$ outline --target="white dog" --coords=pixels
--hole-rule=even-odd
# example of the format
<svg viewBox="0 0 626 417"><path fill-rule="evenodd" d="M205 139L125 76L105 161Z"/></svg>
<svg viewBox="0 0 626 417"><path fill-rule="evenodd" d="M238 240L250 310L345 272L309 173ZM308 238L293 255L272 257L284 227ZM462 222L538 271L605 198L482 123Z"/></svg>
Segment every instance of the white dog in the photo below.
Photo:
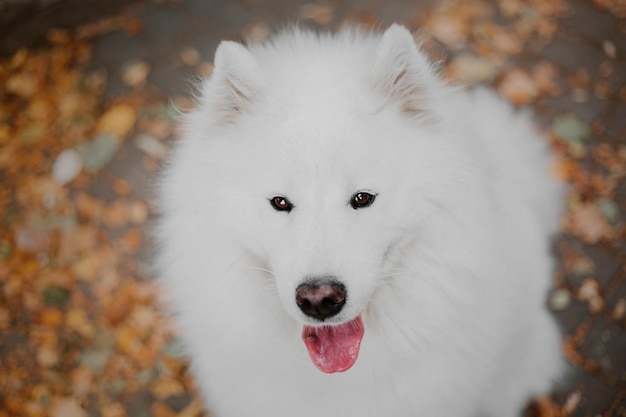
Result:
<svg viewBox="0 0 626 417"><path fill-rule="evenodd" d="M395 25L380 35L347 30L334 35L318 35L298 29L284 32L268 42L246 46L224 41L216 52L214 74L205 83L197 108L187 117L184 134L166 170L160 192L159 267L177 314L199 384L214 417L439 417L518 416L531 397L548 391L562 369L559 333L544 304L550 282L549 238L556 230L561 207L561 186L548 175L549 156L546 146L526 119L486 91L458 92L442 84L405 28Z"/></svg>

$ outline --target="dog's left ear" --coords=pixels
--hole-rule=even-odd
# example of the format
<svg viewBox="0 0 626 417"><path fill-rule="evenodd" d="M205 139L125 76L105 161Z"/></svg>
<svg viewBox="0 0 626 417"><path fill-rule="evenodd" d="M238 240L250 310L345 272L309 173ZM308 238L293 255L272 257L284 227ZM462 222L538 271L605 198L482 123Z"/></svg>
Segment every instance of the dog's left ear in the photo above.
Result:
<svg viewBox="0 0 626 417"><path fill-rule="evenodd" d="M411 117L424 118L430 117L428 104L430 99L432 89L439 81L426 57L418 49L411 34L405 27L395 24L387 29L382 36L377 52L372 75L372 84L377 93L383 96L385 100L384 105L393 104L398 105L402 112Z"/></svg>
<svg viewBox="0 0 626 417"><path fill-rule="evenodd" d="M211 90L209 95L214 101L214 109L219 115L220 122L227 123L234 121L237 116L249 108L259 93L260 85L258 78L258 65L256 59L244 45L230 41L223 41L217 48L214 61L214 71L207 87Z"/></svg>

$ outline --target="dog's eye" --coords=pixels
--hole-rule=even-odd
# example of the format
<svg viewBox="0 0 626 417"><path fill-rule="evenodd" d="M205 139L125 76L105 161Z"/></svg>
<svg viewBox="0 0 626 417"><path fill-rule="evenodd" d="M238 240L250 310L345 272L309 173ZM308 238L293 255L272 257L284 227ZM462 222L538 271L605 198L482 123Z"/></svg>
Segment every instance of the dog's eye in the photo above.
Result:
<svg viewBox="0 0 626 417"><path fill-rule="evenodd" d="M289 212L293 209L293 205L286 197L282 196L276 196L270 199L270 203L275 210L280 211L284 211Z"/></svg>
<svg viewBox="0 0 626 417"><path fill-rule="evenodd" d="M353 209L358 209L368 207L373 204L376 197L377 196L366 192L357 192L351 197L350 204Z"/></svg>

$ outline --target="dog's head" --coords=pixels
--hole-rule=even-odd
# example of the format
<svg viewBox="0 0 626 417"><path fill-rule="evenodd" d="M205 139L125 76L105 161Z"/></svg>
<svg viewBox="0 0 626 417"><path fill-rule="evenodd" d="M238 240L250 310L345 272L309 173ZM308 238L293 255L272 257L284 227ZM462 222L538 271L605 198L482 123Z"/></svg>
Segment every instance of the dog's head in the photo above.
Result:
<svg viewBox="0 0 626 417"><path fill-rule="evenodd" d="M407 30L394 25L381 36L347 33L332 41L304 32L284 35L267 44L247 48L234 42L222 42L216 53L214 74L206 84L199 112L193 113L191 123L209 136L206 155L212 168L206 175L216 175L213 204L230 234L250 251L258 267L271 275L285 310L305 326L304 337L315 364L326 373L348 369L355 360L363 330L361 318L380 283L396 273L398 252L414 238L417 225L436 208L436 191L447 149L433 137L437 131L436 96L439 82ZM355 43L356 36L370 36L366 42Z"/></svg>

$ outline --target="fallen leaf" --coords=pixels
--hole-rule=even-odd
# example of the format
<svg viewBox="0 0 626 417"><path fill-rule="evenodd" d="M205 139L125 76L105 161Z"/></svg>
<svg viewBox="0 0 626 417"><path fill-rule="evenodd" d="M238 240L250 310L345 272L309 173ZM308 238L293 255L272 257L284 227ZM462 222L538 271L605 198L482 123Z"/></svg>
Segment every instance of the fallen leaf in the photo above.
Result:
<svg viewBox="0 0 626 417"><path fill-rule="evenodd" d="M135 137L134 142L137 148L138 148L150 156L161 160L165 159L169 154L169 148L160 142L159 140L152 136L147 134L140 134Z"/></svg>
<svg viewBox="0 0 626 417"><path fill-rule="evenodd" d="M552 124L552 129L556 136L565 141L566 143L573 144L584 142L590 138L591 130L590 126L586 123L582 121L572 114L567 114L555 118Z"/></svg>
<svg viewBox="0 0 626 417"><path fill-rule="evenodd" d="M170 406L165 403L160 401L157 401L152 404L150 408L150 412L152 417L177 417L178 415Z"/></svg>
<svg viewBox="0 0 626 417"><path fill-rule="evenodd" d="M30 98L36 93L39 86L38 80L36 74L30 73L24 72L26 73L18 73L8 78L5 82L4 86L7 92L19 95L23 98Z"/></svg>
<svg viewBox="0 0 626 417"><path fill-rule="evenodd" d="M124 286L117 294L105 303L103 311L103 315L111 325L115 326L122 322L127 317L133 306L131 296Z"/></svg>
<svg viewBox="0 0 626 417"><path fill-rule="evenodd" d="M81 156L75 149L66 149L58 155L53 165L52 172L53 177L59 184L64 185L72 181L81 171L83 164Z"/></svg>
<svg viewBox="0 0 626 417"><path fill-rule="evenodd" d="M604 307L604 300L601 295L600 290L600 285L595 279L591 278L586 278L583 282L581 286L578 291L577 295L580 300L587 303L592 313L596 314L602 311Z"/></svg>
<svg viewBox="0 0 626 417"><path fill-rule="evenodd" d="M143 238L140 230L136 229L127 230L121 237L119 241L121 246L126 252L131 253L136 253L140 249L143 242Z"/></svg>
<svg viewBox="0 0 626 417"><path fill-rule="evenodd" d="M585 256L580 256L572 262L571 268L571 272L579 276L587 276L595 271L595 265L592 259Z"/></svg>
<svg viewBox="0 0 626 417"><path fill-rule="evenodd" d="M118 140L128 135L133 128L137 117L135 108L129 104L122 103L114 106L107 110L99 119L96 126L96 132L100 134L106 134L111 135Z"/></svg>
<svg viewBox="0 0 626 417"><path fill-rule="evenodd" d="M548 396L543 396L535 399L534 403L538 416L539 417L562 417L560 411L560 406L556 403Z"/></svg>
<svg viewBox="0 0 626 417"><path fill-rule="evenodd" d="M70 290L64 287L53 285L44 289L42 293L42 297L45 305L50 307L54 307L58 309L63 309L67 304L70 298L71 294Z"/></svg>
<svg viewBox="0 0 626 417"><path fill-rule="evenodd" d="M524 105L529 103L539 95L539 89L537 84L531 75L525 71L520 69L516 69L507 73L500 82L498 86L498 91L505 96L515 104L518 105Z"/></svg>
<svg viewBox="0 0 626 417"><path fill-rule="evenodd" d="M615 59L617 55L617 49L614 43L607 39L606 39L602 41L602 46L603 50L607 56L613 59Z"/></svg>
<svg viewBox="0 0 626 417"><path fill-rule="evenodd" d="M200 400L194 398L189 405L186 406L183 410L178 413L177 417L198 417L202 415L203 410L203 406Z"/></svg>
<svg viewBox="0 0 626 417"><path fill-rule="evenodd" d="M123 199L118 199L105 208L102 218L103 223L108 226L112 228L120 228L125 226L128 224L129 216L129 209L128 202Z"/></svg>
<svg viewBox="0 0 626 417"><path fill-rule="evenodd" d="M93 374L97 376L102 374L111 356L112 352L108 349L89 349L81 352L79 360L79 365L88 368Z"/></svg>
<svg viewBox="0 0 626 417"><path fill-rule="evenodd" d="M497 74L499 69L497 64L493 61L470 53L463 53L453 59L447 69L446 75L457 82L470 85L493 80Z"/></svg>
<svg viewBox="0 0 626 417"><path fill-rule="evenodd" d="M55 308L45 308L40 312L39 319L40 323L49 326L54 327L58 327L63 321L63 313L59 310Z"/></svg>
<svg viewBox="0 0 626 417"><path fill-rule="evenodd" d="M69 310L66 314L66 325L71 329L75 331L85 338L90 338L94 335L95 331L92 321L89 318L86 311L83 309L74 308Z"/></svg>
<svg viewBox="0 0 626 417"><path fill-rule="evenodd" d="M148 217L149 212L148 207L146 203L140 200L137 200L130 203L129 210L129 219L132 224L136 225L140 225L145 223Z"/></svg>
<svg viewBox="0 0 626 417"><path fill-rule="evenodd" d="M94 376L92 371L88 367L80 366L81 367L74 368L71 373L72 388L72 392L74 396L80 396L88 394L93 388L94 382Z"/></svg>
<svg viewBox="0 0 626 417"><path fill-rule="evenodd" d="M72 271L78 279L86 281L92 281L99 277L101 273L101 269L103 262L102 257L98 250L94 250L85 254L71 266Z"/></svg>
<svg viewBox="0 0 626 417"><path fill-rule="evenodd" d="M158 399L162 400L172 396L182 395L185 391L183 384L178 380L171 377L166 376L162 376L157 379L151 384L151 391L154 396Z"/></svg>
<svg viewBox="0 0 626 417"><path fill-rule="evenodd" d="M151 69L150 65L144 61L135 61L137 62L132 62L126 65L125 69L123 70L122 79L125 84L132 87L137 87L144 84L149 73Z"/></svg>
<svg viewBox="0 0 626 417"><path fill-rule="evenodd" d="M556 289L551 295L548 303L550 308L554 311L562 311L568 308L571 303L571 295L568 289Z"/></svg>
<svg viewBox="0 0 626 417"><path fill-rule="evenodd" d="M324 24L328 22L332 19L332 15L333 11L330 5L317 3L309 3L300 7L299 16L303 19L309 19L319 24Z"/></svg>
<svg viewBox="0 0 626 417"><path fill-rule="evenodd" d="M36 359L38 365L45 368L49 368L55 366L59 361L60 356L58 350L48 345L43 345L38 348L37 353Z"/></svg>
<svg viewBox="0 0 626 417"><path fill-rule="evenodd" d="M36 401L27 401L24 405L24 417L46 417L46 411L44 407L40 402Z"/></svg>
<svg viewBox="0 0 626 417"><path fill-rule="evenodd" d="M101 417L127 417L126 411L121 403L116 402L114 403L108 404L101 408Z"/></svg>
<svg viewBox="0 0 626 417"><path fill-rule="evenodd" d="M557 66L549 61L541 61L533 66L531 73L534 80L540 91L540 92L552 95L557 95L561 90L557 82L557 80L559 73Z"/></svg>
<svg viewBox="0 0 626 417"><path fill-rule="evenodd" d="M598 210L608 222L612 224L616 223L619 219L620 215L620 211L619 207L616 202L606 199L599 199L594 202Z"/></svg>
<svg viewBox="0 0 626 417"><path fill-rule="evenodd" d="M199 76L207 78L211 76L213 72L214 67L212 63L210 62L202 62L196 67L196 72Z"/></svg>
<svg viewBox="0 0 626 417"><path fill-rule="evenodd" d="M182 49L180 53L180 57L183 63L188 66L194 66L200 62L201 56L197 49L191 46L187 46Z"/></svg>
<svg viewBox="0 0 626 417"><path fill-rule="evenodd" d="M591 203L582 203L571 209L564 219L564 224L565 230L574 235L579 237L589 244L594 244L605 238L608 239L613 236L613 230L595 204Z"/></svg>
<svg viewBox="0 0 626 417"><path fill-rule="evenodd" d="M616 303L612 314L612 318L617 321L623 320L626 315L626 299L622 298L620 298Z"/></svg>
<svg viewBox="0 0 626 417"><path fill-rule="evenodd" d="M116 194L123 196L126 196L132 193L132 186L129 181L119 178L115 178L112 187Z"/></svg>
<svg viewBox="0 0 626 417"><path fill-rule="evenodd" d="M56 397L51 400L49 411L50 417L88 417L87 413L78 403L76 399L68 398L62 398Z"/></svg>
<svg viewBox="0 0 626 417"><path fill-rule="evenodd" d="M83 143L79 144L78 149L83 161L86 170L92 173L96 172L108 164L112 159L117 149L117 141L111 134L100 134L91 140Z"/></svg>
<svg viewBox="0 0 626 417"><path fill-rule="evenodd" d="M435 15L429 22L427 26L428 29L435 38L452 49L459 49L467 42L468 36L468 26L457 17L445 15Z"/></svg>
<svg viewBox="0 0 626 417"><path fill-rule="evenodd" d="M571 415L577 408L582 398L581 391L574 391L568 395L562 408L564 415L567 416Z"/></svg>

